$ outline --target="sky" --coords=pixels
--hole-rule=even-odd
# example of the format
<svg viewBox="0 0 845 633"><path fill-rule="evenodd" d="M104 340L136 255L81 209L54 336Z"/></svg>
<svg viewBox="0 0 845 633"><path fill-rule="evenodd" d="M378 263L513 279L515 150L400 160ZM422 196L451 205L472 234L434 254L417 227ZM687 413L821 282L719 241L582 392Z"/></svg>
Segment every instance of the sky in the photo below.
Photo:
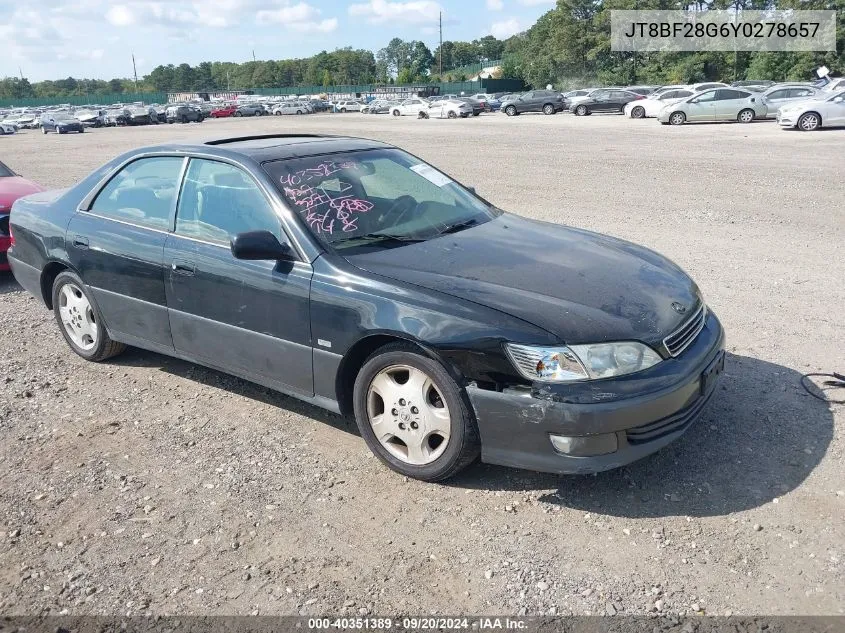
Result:
<svg viewBox="0 0 845 633"><path fill-rule="evenodd" d="M539 16L554 7L554 0L73 0L39 0L32 2L0 0L0 77L22 74L31 81L69 77L107 79L132 76L132 56L134 52L139 78L160 64L187 62L194 65L202 61L249 61L254 52L256 59L278 59L310 56L320 51L349 46L377 50L394 37L424 40L433 51L438 42L438 13L443 12L443 40L471 40L490 34L504 39L531 26Z"/></svg>

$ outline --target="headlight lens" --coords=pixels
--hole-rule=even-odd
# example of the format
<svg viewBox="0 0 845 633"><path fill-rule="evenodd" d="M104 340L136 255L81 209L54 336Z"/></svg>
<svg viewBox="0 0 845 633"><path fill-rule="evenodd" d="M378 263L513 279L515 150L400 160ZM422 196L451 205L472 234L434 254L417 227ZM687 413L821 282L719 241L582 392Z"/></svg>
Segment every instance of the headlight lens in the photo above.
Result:
<svg viewBox="0 0 845 633"><path fill-rule="evenodd" d="M662 359L653 349L639 342L616 342L610 343L564 346L552 348L507 344L506 348L509 356L514 365L523 376L530 380L542 382L563 383L622 376L646 369L659 363Z"/></svg>

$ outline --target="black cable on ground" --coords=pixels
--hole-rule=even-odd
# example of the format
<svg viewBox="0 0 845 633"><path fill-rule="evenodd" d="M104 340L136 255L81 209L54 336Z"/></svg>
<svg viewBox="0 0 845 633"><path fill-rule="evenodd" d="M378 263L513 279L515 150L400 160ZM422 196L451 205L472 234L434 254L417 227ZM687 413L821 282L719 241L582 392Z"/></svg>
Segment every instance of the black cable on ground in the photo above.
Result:
<svg viewBox="0 0 845 633"><path fill-rule="evenodd" d="M839 404L845 404L845 399L839 400L834 400L829 398L824 390L811 382L807 379L814 377L834 378L832 380L826 380L820 384L824 387L845 389L845 375L834 372L832 373L810 373L806 374L801 377L801 383L805 390L813 397L828 403ZM810 388L809 384L812 384L820 394Z"/></svg>

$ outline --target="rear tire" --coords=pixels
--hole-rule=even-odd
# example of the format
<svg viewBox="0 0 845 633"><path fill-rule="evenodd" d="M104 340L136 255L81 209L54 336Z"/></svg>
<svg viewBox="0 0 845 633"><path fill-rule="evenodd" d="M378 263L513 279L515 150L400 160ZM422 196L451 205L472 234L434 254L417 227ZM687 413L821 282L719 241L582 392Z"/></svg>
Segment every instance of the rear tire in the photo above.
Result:
<svg viewBox="0 0 845 633"><path fill-rule="evenodd" d="M550 104L547 104L543 106L543 113L546 115L553 115L555 114L555 110L554 105Z"/></svg>
<svg viewBox="0 0 845 633"><path fill-rule="evenodd" d="M585 116L590 113L589 112L586 106L582 105L580 105L576 107L575 114L577 116Z"/></svg>
<svg viewBox="0 0 845 633"><path fill-rule="evenodd" d="M126 345L112 340L108 335L97 306L90 295L81 279L74 272L64 271L54 279L52 293L54 314L62 334L70 348L81 357L91 362L100 362L117 355L125 350ZM68 303L67 296L73 297L74 301ZM78 338L82 345L73 338Z"/></svg>
<svg viewBox="0 0 845 633"><path fill-rule="evenodd" d="M355 418L363 439L372 452L391 469L405 476L429 482L441 481L456 474L476 460L480 453L480 440L477 425L467 395L439 361L425 355L416 347L406 343L393 343L378 350L366 361L356 377L353 394Z"/></svg>
<svg viewBox="0 0 845 633"><path fill-rule="evenodd" d="M394 117L398 117L401 116L401 112L398 110L394 110L393 109L392 114Z"/></svg>
<svg viewBox="0 0 845 633"><path fill-rule="evenodd" d="M756 114L753 109L748 108L744 109L738 113L737 120L738 122L747 124L753 122L756 116Z"/></svg>
<svg viewBox="0 0 845 633"><path fill-rule="evenodd" d="M456 119L457 117L457 113L453 111L449 111L447 116L448 116L449 119Z"/></svg>
<svg viewBox="0 0 845 633"><path fill-rule="evenodd" d="M515 116L518 114L516 107L512 105L505 108L505 114L510 117Z"/></svg>

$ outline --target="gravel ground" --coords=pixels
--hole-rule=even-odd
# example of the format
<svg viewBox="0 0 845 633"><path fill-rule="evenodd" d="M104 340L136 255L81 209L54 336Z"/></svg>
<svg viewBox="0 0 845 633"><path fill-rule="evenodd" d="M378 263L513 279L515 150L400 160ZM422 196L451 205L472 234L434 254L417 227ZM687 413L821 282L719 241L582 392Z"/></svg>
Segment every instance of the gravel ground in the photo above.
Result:
<svg viewBox="0 0 845 633"><path fill-rule="evenodd" d="M845 521L844 407L811 399L798 383L803 372L845 370L842 174L845 170L845 130L789 134L772 123L695 125L673 128L611 116L484 116L462 122L348 115L209 121L199 125L94 130L82 135L46 136L34 131L0 139L0 158L25 176L50 186L66 186L125 149L162 141L255 133L306 131L360 135L395 143L433 162L499 205L520 214L593 229L645 244L671 257L694 276L728 331L728 364L720 392L684 438L651 458L598 476L551 476L478 464L444 486L406 480L382 467L355 432L354 423L245 382L177 360L134 349L106 364L88 364L68 351L50 314L6 275L0 278L0 317L7 332L0 343L0 612L11 614L365 614L369 613L640 614L651 612L726 614L843 614Z"/></svg>

